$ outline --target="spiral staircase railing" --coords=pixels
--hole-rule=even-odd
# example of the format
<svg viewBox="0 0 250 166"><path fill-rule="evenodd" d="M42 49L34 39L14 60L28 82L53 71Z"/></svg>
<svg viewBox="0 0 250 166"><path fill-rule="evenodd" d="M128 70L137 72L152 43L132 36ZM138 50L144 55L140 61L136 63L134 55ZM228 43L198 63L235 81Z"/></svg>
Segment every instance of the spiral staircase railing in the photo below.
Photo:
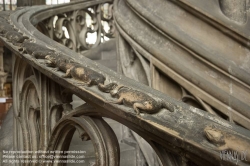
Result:
<svg viewBox="0 0 250 166"><path fill-rule="evenodd" d="M35 158L34 162L21 163L21 159L17 159L16 165L64 165L58 161L70 161L61 156L52 158L39 158L40 154L32 152L52 153L68 151L75 133L84 142L90 141L93 146L95 157L94 162L88 165L119 165L121 156L118 138L110 126L103 118L109 118L127 126L132 132L138 143L141 136L154 150L160 160L154 163L161 165L235 165L234 161L226 159L222 156L226 150L233 152L246 152L250 149L249 114L249 102L250 97L249 78L249 43L247 27L248 23L234 17L234 22L230 22L221 11L223 3L217 5L217 1L195 3L195 0L181 1L144 1L118 0L113 3L111 0L84 0L61 5L25 7L12 11L0 12L0 40L13 54L13 100L14 122L14 151L30 151L29 161ZM115 44L117 55L117 72L98 63L99 53L109 47L113 49ZM72 94L77 96L85 103L75 108L72 107ZM245 160L237 160L237 164L248 165L250 160L249 153L245 153ZM205 6L211 6L218 7L212 12L207 10ZM149 148L142 149L145 144L138 144L143 152ZM94 42L88 40L91 35L95 38ZM150 159L144 153L145 157L148 163Z"/></svg>

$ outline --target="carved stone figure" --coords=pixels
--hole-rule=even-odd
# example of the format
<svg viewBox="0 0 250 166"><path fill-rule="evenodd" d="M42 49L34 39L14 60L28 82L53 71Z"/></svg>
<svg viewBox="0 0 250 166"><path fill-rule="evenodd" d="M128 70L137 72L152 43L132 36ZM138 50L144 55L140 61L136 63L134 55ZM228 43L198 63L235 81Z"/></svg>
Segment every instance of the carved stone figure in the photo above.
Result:
<svg viewBox="0 0 250 166"><path fill-rule="evenodd" d="M6 20L10 20L9 19L10 14L14 11L10 10L7 10L9 11L1 11L0 19L1 18L2 18Z"/></svg>
<svg viewBox="0 0 250 166"><path fill-rule="evenodd" d="M20 46L19 52L20 50L22 53L29 54L36 58L37 59L45 59L45 56L55 54L55 51L51 49L50 49L45 46L42 47L42 46L34 42L31 41L33 40L25 40Z"/></svg>
<svg viewBox="0 0 250 166"><path fill-rule="evenodd" d="M103 84L105 80L105 77L102 75L90 69L81 66L76 65L68 70L67 71L65 75L67 77L72 77L76 79L80 80L87 83L88 86Z"/></svg>
<svg viewBox="0 0 250 166"><path fill-rule="evenodd" d="M146 94L140 91L129 88L122 85L117 85L116 83L112 83L104 86L100 85L98 88L104 92L110 92L111 96L114 97L118 98L118 100L116 101L110 101L110 103L119 104L123 104L127 106L132 106L133 108L136 112L139 115L141 111L144 112L151 114L153 113L157 113L161 108L165 108L172 112L174 111L174 108L171 108L168 106L162 101L158 101Z"/></svg>
<svg viewBox="0 0 250 166"><path fill-rule="evenodd" d="M216 127L207 126L204 130L204 132L208 140L215 145L216 145L218 150L232 150L239 153L241 152L248 151L250 148L250 142L246 142L245 140L238 138L240 137L236 138L234 135L228 134L227 133L215 128ZM247 162L250 162L250 155L248 152L245 157Z"/></svg>
<svg viewBox="0 0 250 166"><path fill-rule="evenodd" d="M109 83L111 84L103 85L105 84L100 84L98 85L98 89L102 91L103 92L108 93L112 90L113 90L118 86L117 83Z"/></svg>
<svg viewBox="0 0 250 166"><path fill-rule="evenodd" d="M0 28L0 33L1 35L5 35L7 32L11 31L15 31L16 29L8 23L7 22L6 20L0 18L0 23L1 21Z"/></svg>
<svg viewBox="0 0 250 166"><path fill-rule="evenodd" d="M12 44L17 45L19 43L23 43L25 39L30 39L26 36L25 36L22 34L16 31L8 31L5 36L9 42L10 41Z"/></svg>
<svg viewBox="0 0 250 166"><path fill-rule="evenodd" d="M6 23L9 22L5 19L1 17L0 18L1 23Z"/></svg>
<svg viewBox="0 0 250 166"><path fill-rule="evenodd" d="M96 72L88 68L84 67L81 65L71 61L70 59L66 59L61 57L57 57L53 55L49 55L45 57L47 61L48 66L55 67L60 70L66 73L64 76L65 78L69 78L71 77L77 80L79 80L83 82L89 86L95 85L104 84L105 79L106 79L103 75Z"/></svg>

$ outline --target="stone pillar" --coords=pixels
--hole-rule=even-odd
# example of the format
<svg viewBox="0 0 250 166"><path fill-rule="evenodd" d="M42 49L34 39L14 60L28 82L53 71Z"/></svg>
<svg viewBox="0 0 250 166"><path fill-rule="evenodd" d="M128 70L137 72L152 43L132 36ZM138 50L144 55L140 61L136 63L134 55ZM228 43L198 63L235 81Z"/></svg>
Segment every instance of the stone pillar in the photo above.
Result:
<svg viewBox="0 0 250 166"><path fill-rule="evenodd" d="M8 74L4 72L4 68L3 57L3 46L1 42L0 45L0 97L5 97L5 92L4 85L6 81L7 77Z"/></svg>

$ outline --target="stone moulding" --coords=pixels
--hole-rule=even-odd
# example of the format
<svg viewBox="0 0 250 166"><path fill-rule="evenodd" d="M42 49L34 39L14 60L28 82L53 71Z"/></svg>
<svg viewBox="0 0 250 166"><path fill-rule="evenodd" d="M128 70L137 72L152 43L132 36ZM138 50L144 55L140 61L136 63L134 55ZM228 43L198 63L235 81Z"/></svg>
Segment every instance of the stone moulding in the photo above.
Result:
<svg viewBox="0 0 250 166"><path fill-rule="evenodd" d="M239 25L222 17L220 9L216 7L218 11L214 11L212 15L215 15L219 17L211 17L211 11L203 10L207 6L215 6L217 0L206 2L200 2L195 0L185 1L167 1L157 0L153 2L149 0L143 1L135 1L129 0L125 1L119 0L115 5L114 16L118 30L124 40L137 52L150 63L150 69L154 67L169 77L196 97L198 97L212 107L218 110L231 121L236 122L249 129L250 117L249 106L250 94L250 82L249 57L250 53L249 46L249 36L247 32L247 24ZM126 56L125 51L120 51L120 55ZM156 6L157 10L156 9L149 6ZM154 80L150 84L154 85Z"/></svg>

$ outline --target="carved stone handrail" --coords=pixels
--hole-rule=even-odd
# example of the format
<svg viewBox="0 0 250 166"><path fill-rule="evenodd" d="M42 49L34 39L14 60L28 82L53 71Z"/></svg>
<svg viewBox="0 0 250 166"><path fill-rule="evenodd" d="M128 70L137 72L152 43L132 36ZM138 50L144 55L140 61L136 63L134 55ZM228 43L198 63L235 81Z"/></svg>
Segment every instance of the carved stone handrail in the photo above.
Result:
<svg viewBox="0 0 250 166"><path fill-rule="evenodd" d="M147 71L148 80L154 80L155 70L162 72L190 93L200 100L203 101L213 108L218 110L232 122L236 122L241 125L249 129L250 117L249 106L250 94L250 86L249 78L250 74L249 65L249 37L246 32L247 24L239 24L228 20L219 9L220 5L218 0L210 1L205 3L197 1L195 4L193 0L187 1L167 1L157 0L153 2L149 1L117 1L117 5L115 5L115 17L118 30L125 41L127 41L137 55L139 54L148 61L151 72ZM121 57L129 57L127 50L119 52ZM157 81L148 81L151 86L157 88ZM206 6L212 6L214 12L205 10ZM157 6L157 10L149 6ZM120 46L124 45L121 39Z"/></svg>
<svg viewBox="0 0 250 166"><path fill-rule="evenodd" d="M134 81L82 56L52 40L42 34L33 26L45 19L59 13L82 8L86 8L100 3L111 2L106 0L93 0L89 1L79 1L64 5L52 6L38 6L26 8L22 8L12 13L1 12L0 16L4 23L0 30L5 30L0 38L3 43L16 55L15 65L14 85L14 100L20 101L20 106L16 103L14 106L14 112L17 120L16 124L20 122L19 130L23 130L24 150L31 150L38 149L42 150L51 149L58 149L63 150L65 144L69 144L67 134L72 134L73 130L77 130L83 138L91 137L91 140L103 140L103 147L96 147L97 154L105 153L105 148L110 147L111 143L107 139L115 140L112 131L104 127L106 130L95 135L96 128L87 132L89 136L84 135L84 131L86 126L82 121L90 123L99 128L106 125L102 120L95 117L108 117L114 119L127 126L148 141L157 153L163 165L167 165L167 161L164 157L165 153L169 152L180 155L200 165L235 165L231 162L226 160L220 160L220 145L226 145L232 137L238 141L242 148L249 147L250 137L249 131L212 115L173 99L158 91ZM48 84L51 80L74 93L87 103L72 111L64 102L60 107L65 113L62 119L49 123L50 118L49 111L59 107L50 103L44 95L48 88ZM87 84L74 78L68 78L63 77L66 71L61 72L54 70L54 65L58 67L60 61L89 72L92 79L106 78L104 84L123 85L109 93L95 80L92 86L87 86ZM32 121L26 122L26 118L31 117L36 114L37 110L40 110L42 128L37 130L33 129L33 134L40 143L36 143L36 140L31 140L28 134L28 126L32 124ZM129 102L134 102L133 97L142 96L141 103L136 103L133 108L122 105L115 104L109 101L116 100L110 95L117 94ZM29 77L28 66L25 72L20 69L26 66L31 65L34 76ZM110 165L119 165L119 156L110 153L115 156L117 162L113 162L106 158ZM99 165L108 165L100 156L95 164ZM22 99L32 99L31 105L27 107ZM117 145L114 140L114 147L110 148L112 152L117 151ZM136 114L136 107L147 113L143 113ZM18 79L26 74L28 78L18 82ZM217 132L221 137L219 144L216 141ZM19 94L20 84L25 84L21 88L23 93ZM40 100L36 100L32 95L40 97ZM64 140L62 141L54 141L60 137ZM40 82L39 86L34 86L38 80ZM79 70L74 67L70 72ZM41 131L40 137L35 131ZM45 108L45 103L51 106ZM32 141L32 146L26 141ZM111 133L109 138L106 133ZM38 93L35 89L41 89ZM52 92L56 87L50 89ZM47 66L52 63L52 67ZM34 89L30 92L28 89ZM233 147L232 150L238 150Z"/></svg>

